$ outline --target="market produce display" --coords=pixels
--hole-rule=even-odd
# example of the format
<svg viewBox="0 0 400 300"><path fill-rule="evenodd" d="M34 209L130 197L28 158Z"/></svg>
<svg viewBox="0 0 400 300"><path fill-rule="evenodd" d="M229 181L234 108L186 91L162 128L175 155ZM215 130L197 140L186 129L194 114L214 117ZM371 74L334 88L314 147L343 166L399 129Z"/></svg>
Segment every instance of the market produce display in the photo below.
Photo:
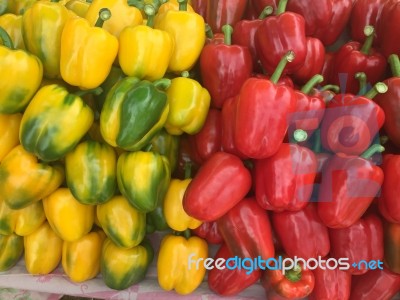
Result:
<svg viewBox="0 0 400 300"><path fill-rule="evenodd" d="M29 275L48 275L60 267L70 282L82 283L97 277L110 289L121 292L144 280L151 264L155 265L160 289L190 296L205 281L211 291L220 296L236 296L255 284L264 290L266 299L304 299L327 300L348 299L393 300L400 291L400 70L400 0L43 0L0 0L0 191L0 272L10 271L22 258ZM154 235L163 239L156 248L152 242Z"/></svg>

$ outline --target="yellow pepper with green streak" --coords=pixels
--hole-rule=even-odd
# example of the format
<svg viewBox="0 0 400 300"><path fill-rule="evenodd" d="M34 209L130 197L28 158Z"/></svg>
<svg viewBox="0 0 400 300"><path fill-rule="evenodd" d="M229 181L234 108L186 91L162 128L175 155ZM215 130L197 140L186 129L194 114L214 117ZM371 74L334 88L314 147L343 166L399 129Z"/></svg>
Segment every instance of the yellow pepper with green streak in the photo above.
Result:
<svg viewBox="0 0 400 300"><path fill-rule="evenodd" d="M167 97L170 108L166 123L164 125L168 133L175 135L179 135L185 133L192 135L198 133L202 128L205 122L209 110L211 98L209 92L197 81L187 77L189 75L184 71L182 77L177 77L171 80L171 84L167 90Z"/></svg>
<svg viewBox="0 0 400 300"><path fill-rule="evenodd" d="M165 236L161 242L157 264L157 276L160 287L166 291L175 290L176 293L183 295L187 295L191 293L200 285L204 278L206 271L204 264L200 263L198 269L196 266L195 261L200 258L204 260L208 257L208 245L206 241L200 238L195 236L187 238L183 236L177 236L170 234ZM193 260L193 264L188 265L190 260Z"/></svg>
<svg viewBox="0 0 400 300"><path fill-rule="evenodd" d="M77 240L72 242L64 241L62 249L62 266L65 273L73 282L83 282L97 276L100 271L100 262L102 246L106 236L102 230L98 230L89 233Z"/></svg>
<svg viewBox="0 0 400 300"><path fill-rule="evenodd" d="M6 30L0 27L0 38L3 42L3 46L0 46L0 76L3 80L0 81L0 114L12 114L20 112L24 110L39 87L43 76L43 67L41 61L35 56L23 50L19 50L15 49L12 41Z"/></svg>
<svg viewBox="0 0 400 300"><path fill-rule="evenodd" d="M20 123L22 118L22 114L19 113L15 114L0 114L0 164L3 159L13 148L19 144L19 131Z"/></svg>
<svg viewBox="0 0 400 300"><path fill-rule="evenodd" d="M21 143L26 150L33 153L43 161L54 161L62 158L78 144L81 139L87 132L91 126L94 120L94 113L92 110L81 97L85 93L84 91L76 92L72 95L65 87L55 84L42 87L36 94L24 112L21 123L19 135ZM96 89L94 92L101 91Z"/></svg>
<svg viewBox="0 0 400 300"><path fill-rule="evenodd" d="M74 241L79 239L90 232L94 224L95 206L82 204L75 199L68 188L60 188L51 194L43 199L43 205L47 220L54 231L63 241Z"/></svg>
<svg viewBox="0 0 400 300"><path fill-rule="evenodd" d="M65 5L65 7L72 11L77 15L80 17L84 18L86 15L89 8L91 4L91 2L90 0L84 1L86 0L69 0Z"/></svg>
<svg viewBox="0 0 400 300"><path fill-rule="evenodd" d="M33 203L38 201L49 195L57 189L61 185L64 180L64 169L59 165L55 165L51 166L45 163L38 162L38 158L34 155L27 152L20 144L10 151L0 164L0 194L2 198L11 209L20 209L28 206Z"/></svg>
<svg viewBox="0 0 400 300"><path fill-rule="evenodd" d="M53 231L48 222L44 222L36 231L24 237L24 244L25 252L24 256L26 269L30 274L39 275L46 275L53 271L59 264L61 260L63 242L61 238Z"/></svg>
<svg viewBox="0 0 400 300"><path fill-rule="evenodd" d="M35 3L40 0L8 0L9 4L8 5L8 12L10 12L14 14L21 15Z"/></svg>
<svg viewBox="0 0 400 300"><path fill-rule="evenodd" d="M22 255L24 250L24 238L18 235L14 234L8 235L0 235L0 272L6 271L10 269L18 262Z"/></svg>
<svg viewBox="0 0 400 300"><path fill-rule="evenodd" d="M18 49L25 50L25 46L22 34L22 16L9 13L5 14L0 16L0 27L1 27L6 30L10 37L12 41L15 48ZM2 41L1 44L3 44Z"/></svg>

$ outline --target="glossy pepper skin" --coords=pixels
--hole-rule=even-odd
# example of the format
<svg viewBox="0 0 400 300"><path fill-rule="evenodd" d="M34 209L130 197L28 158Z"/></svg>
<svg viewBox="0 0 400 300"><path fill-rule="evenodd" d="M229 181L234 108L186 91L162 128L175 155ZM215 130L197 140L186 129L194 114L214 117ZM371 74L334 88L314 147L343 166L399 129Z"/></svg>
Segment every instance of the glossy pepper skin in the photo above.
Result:
<svg viewBox="0 0 400 300"><path fill-rule="evenodd" d="M9 80L3 80L0 85L1 92L0 103L0 114L12 114L22 112L26 107L38 89L43 76L43 66L40 60L35 56L23 50L19 50L14 48L11 38L3 28L0 28L0 37L4 44L0 46L0 76L3 78L7 78Z"/></svg>
<svg viewBox="0 0 400 300"><path fill-rule="evenodd" d="M381 14L380 14L377 31L378 38L377 45L378 43L383 54L387 57L393 54L400 55L400 48L392 37L394 33L400 31L400 22L398 22L400 14L400 3L397 1L392 1L390 0L385 2L382 6Z"/></svg>
<svg viewBox="0 0 400 300"><path fill-rule="evenodd" d="M114 149L107 144L90 140L80 143L65 156L65 168L67 185L76 199L83 204L94 205L103 203L110 199L115 193L117 185L116 174L117 156Z"/></svg>
<svg viewBox="0 0 400 300"><path fill-rule="evenodd" d="M272 156L268 158L256 160L254 164L254 174L255 194L257 202L261 207L268 210L279 211L287 210L292 211L298 211L305 207L310 199L317 170L317 162L314 154L310 149L295 144L283 143L277 152ZM271 180L278 173L280 174L279 178Z"/></svg>
<svg viewBox="0 0 400 300"><path fill-rule="evenodd" d="M85 17L89 22L91 26L94 26L98 18L99 11L104 8L108 8L113 16L103 25L104 29L109 32L113 35L118 38L121 32L125 27L130 26L135 26L143 24L143 18L140 10L133 6L128 5L127 1L121 0L94 0L89 7Z"/></svg>
<svg viewBox="0 0 400 300"><path fill-rule="evenodd" d="M23 114L17 113L15 114L0 114L0 163L9 152L15 147L19 144L19 129L22 117Z"/></svg>
<svg viewBox="0 0 400 300"><path fill-rule="evenodd" d="M24 245L25 253L24 251L25 265L28 273L36 275L45 275L50 273L58 266L61 261L63 240L53 231L48 222L44 222L36 231L29 235L24 237Z"/></svg>
<svg viewBox="0 0 400 300"><path fill-rule="evenodd" d="M272 224L278 239L282 245L284 251L291 257L297 256L306 259L326 256L330 250L330 243L328 229L323 223L319 217L315 204L310 203L302 210L293 212L289 211L275 212L271 215ZM303 242L307 240L307 244Z"/></svg>
<svg viewBox="0 0 400 300"><path fill-rule="evenodd" d="M200 263L198 269L196 265L196 260L200 258L204 259L208 257L208 246L205 240L198 237L192 237L186 238L182 236L175 236L171 234L167 234L161 242L157 263L157 274L158 282L161 288L167 291L173 290L180 295L187 295L191 293L200 285L204 278L206 271L204 265Z"/></svg>
<svg viewBox="0 0 400 300"><path fill-rule="evenodd" d="M22 33L22 16L9 13L0 16L0 27L1 27L7 31L11 38L14 46L17 49L25 50L25 46Z"/></svg>
<svg viewBox="0 0 400 300"><path fill-rule="evenodd" d="M205 19L206 19L207 14L208 0L192 0L191 3L192 8L193 6L194 11L200 15Z"/></svg>
<svg viewBox="0 0 400 300"><path fill-rule="evenodd" d="M233 255L243 258L247 257L254 258L259 256L263 259L273 258L275 253L272 237L272 232L269 218L267 212L261 208L253 198L246 198L241 201L224 215L217 220L218 229L225 243Z"/></svg>
<svg viewBox="0 0 400 300"><path fill-rule="evenodd" d="M111 239L106 239L104 242L101 255L101 272L104 283L110 288L116 290L124 290L141 281L145 278L148 268L154 257L154 251L150 243L146 240L137 246L128 249L119 247L113 243Z"/></svg>
<svg viewBox="0 0 400 300"><path fill-rule="evenodd" d="M384 222L384 254L385 266L391 271L397 274L400 274L400 223L394 223Z"/></svg>
<svg viewBox="0 0 400 300"><path fill-rule="evenodd" d="M360 262L362 259L368 262L372 260L378 260L383 261L384 255L383 230L382 222L378 216L372 214L365 216L352 225L346 228L334 229L330 229L329 233L331 244L331 256L335 258L348 257L350 262ZM359 268L350 267L349 273L357 275L366 273L368 270L365 264L360 264ZM383 264L380 267L382 268Z"/></svg>
<svg viewBox="0 0 400 300"><path fill-rule="evenodd" d="M202 221L215 221L226 213L240 201L244 198L251 188L251 174L239 158L231 154L223 152L216 152L203 164L187 188L183 200L183 205L184 209L188 215Z"/></svg>
<svg viewBox="0 0 400 300"><path fill-rule="evenodd" d="M337 269L332 270L327 268L324 269L318 268L313 271L315 282L314 288L308 299L312 300L327 299L339 299L348 300L350 296L352 275L348 272Z"/></svg>
<svg viewBox="0 0 400 300"><path fill-rule="evenodd" d="M171 172L172 173L174 172L177 166L178 161L178 157L180 142L180 136L172 135L170 134L163 128L156 134L150 142L152 146L152 151L161 154L167 158L170 166Z"/></svg>
<svg viewBox="0 0 400 300"><path fill-rule="evenodd" d="M262 273L260 269L252 270L254 271L249 273L244 269L238 269L236 268L233 270L226 268L221 270L217 268L214 268L209 271L207 280L209 288L215 293L219 295L226 296L232 296L236 295L247 288L256 283L261 277ZM233 256L228 247L224 244L222 244L215 255L213 260L217 260L220 258L227 260Z"/></svg>
<svg viewBox="0 0 400 300"><path fill-rule="evenodd" d="M1 248L0 257L0 271L3 272L8 270L12 268L20 259L24 251L24 238L20 236L15 234L8 235L4 235L0 234L0 250Z"/></svg>
<svg viewBox="0 0 400 300"><path fill-rule="evenodd" d="M171 84L166 91L169 105L169 112L166 122L164 126L168 133L175 135L180 135L184 133L192 135L198 133L204 125L209 110L211 99L210 92L197 81L193 79L182 76L181 77L177 77L171 80Z"/></svg>
<svg viewBox="0 0 400 300"><path fill-rule="evenodd" d="M345 228L350 226L357 222L367 209L380 189L382 184L384 175L382 169L377 166L371 161L362 157L354 156L349 156L342 154L335 154L326 164L322 176L322 180L319 191L318 200L318 213L325 225L331 228Z"/></svg>
<svg viewBox="0 0 400 300"><path fill-rule="evenodd" d="M19 135L21 143L26 150L38 156L41 160L48 161L54 161L62 158L78 144L81 139L87 132L91 126L94 120L94 112L79 95L79 91L75 94L70 94L65 87L55 84L44 86L37 92L25 111L22 118Z"/></svg>
<svg viewBox="0 0 400 300"><path fill-rule="evenodd" d="M119 156L117 164L117 180L119 189L121 192L128 200L131 205L141 212L151 212L159 205L164 198L170 182L171 174L169 163L167 158L157 153L151 152L137 151L135 152L126 152Z"/></svg>
<svg viewBox="0 0 400 300"><path fill-rule="evenodd" d="M107 143L114 147L119 147L125 150L132 151L138 151L148 144L154 136L163 126L166 122L169 110L169 106L166 94L163 89L169 85L170 80L162 79L153 83L146 80L140 81L140 79L133 77L126 77L116 83L109 92L106 99L100 115L100 129L103 137Z"/></svg>
<svg viewBox="0 0 400 300"><path fill-rule="evenodd" d="M79 87L82 89L90 89L95 88L105 81L117 56L119 44L117 38L101 27L104 21L110 16L108 11L104 10L99 13L99 19L98 26L92 27L87 20L79 17L71 18L65 23L61 38L60 67L61 78L70 85ZM97 50L102 48L102 52Z"/></svg>
<svg viewBox="0 0 400 300"><path fill-rule="evenodd" d="M95 211L95 207L93 206L81 204L74 198L71 192L68 188L60 188L51 194L43 199L43 205L47 220L54 231L63 241L74 241L89 233L94 223Z"/></svg>
<svg viewBox="0 0 400 300"><path fill-rule="evenodd" d="M2 161L0 167L0 194L9 207L13 209L20 209L28 206L33 203L38 201L49 195L61 185L64 179L64 169L59 165L51 166L45 163L40 163L36 156L25 151L20 144L10 151L6 157Z"/></svg>
<svg viewBox="0 0 400 300"><path fill-rule="evenodd" d="M206 39L205 32L205 23L203 17L196 13L187 9L191 6L186 5L186 1L180 1L178 11L174 10L168 10L164 12L159 11L156 20L155 18L154 28L166 31L171 34L175 42L175 47L169 63L168 71L178 73L190 70L198 60Z"/></svg>
<svg viewBox="0 0 400 300"><path fill-rule="evenodd" d="M62 266L64 271L70 280L74 282L82 282L96 277L100 270L100 261L102 245L106 237L104 233L100 230L91 232L79 239L71 242L65 241L63 242L62 253Z"/></svg>
<svg viewBox="0 0 400 300"><path fill-rule="evenodd" d="M207 6L207 10L206 21L212 28L213 32L222 32L222 28L225 24L229 24L233 26L242 19L249 0L208 0Z"/></svg>
<svg viewBox="0 0 400 300"><path fill-rule="evenodd" d="M80 17L84 18L91 4L91 0L85 1L87 0L69 0L69 1L65 3L65 7L73 12Z"/></svg>
<svg viewBox="0 0 400 300"><path fill-rule="evenodd" d="M43 70L45 78L60 78L61 37L66 21L73 17L73 15L65 6L60 3L47 1L37 1L23 14L22 21L22 30L24 42L28 51L38 57L43 64Z"/></svg>
<svg viewBox="0 0 400 300"><path fill-rule="evenodd" d="M223 243L223 239L220 234L218 230L217 221L212 221L214 222L204 222L198 227L192 230L193 234L200 237L204 239L210 244L219 244Z"/></svg>
<svg viewBox="0 0 400 300"><path fill-rule="evenodd" d="M128 200L123 196L117 195L104 204L97 205L97 217L100 224L106 234L113 242L116 246L124 248L131 248L140 244L144 240L146 225L146 214L140 212L129 204Z"/></svg>

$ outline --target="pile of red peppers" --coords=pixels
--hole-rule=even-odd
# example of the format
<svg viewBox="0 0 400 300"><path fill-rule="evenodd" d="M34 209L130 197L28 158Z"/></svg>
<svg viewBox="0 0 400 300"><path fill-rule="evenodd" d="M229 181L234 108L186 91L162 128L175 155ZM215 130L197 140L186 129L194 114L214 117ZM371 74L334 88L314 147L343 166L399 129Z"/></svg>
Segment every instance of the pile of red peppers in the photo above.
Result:
<svg viewBox="0 0 400 300"><path fill-rule="evenodd" d="M400 39L400 0L192 0L193 7L208 23L208 39L202 51L197 69L201 82L211 95L211 106L205 125L199 133L181 140L179 167L182 172L184 165L190 162L196 172L184 195L183 206L187 214L204 222L193 233L220 247L213 258L246 257L267 259L280 256L289 257L335 259L348 258L350 263L364 261L373 263L351 267L347 270L323 268L312 269L300 264L284 275L281 270L255 270L248 275L245 270L212 269L207 278L210 289L220 295L236 295L252 285L261 282L268 299L351 299L376 300L393 299L400 291Z"/></svg>

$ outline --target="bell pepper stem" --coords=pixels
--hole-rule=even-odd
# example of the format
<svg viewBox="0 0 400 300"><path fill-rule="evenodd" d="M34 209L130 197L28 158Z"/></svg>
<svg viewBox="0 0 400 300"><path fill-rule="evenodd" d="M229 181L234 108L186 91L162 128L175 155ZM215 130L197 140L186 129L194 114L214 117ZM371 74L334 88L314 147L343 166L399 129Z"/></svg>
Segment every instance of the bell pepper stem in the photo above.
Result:
<svg viewBox="0 0 400 300"><path fill-rule="evenodd" d="M301 92L303 92L305 94L309 95L314 87L318 84L324 81L324 77L322 75L318 74L316 74L302 87Z"/></svg>
<svg viewBox="0 0 400 300"><path fill-rule="evenodd" d="M327 91L329 90L334 92L335 93L339 93L340 91L340 87L336 85L329 84L324 86L319 90L322 91Z"/></svg>
<svg viewBox="0 0 400 300"><path fill-rule="evenodd" d="M279 15L285 12L286 11L287 3L288 5L288 0L280 0L278 5L276 15Z"/></svg>
<svg viewBox="0 0 400 300"><path fill-rule="evenodd" d="M190 73L188 71L184 71L182 72L181 73L181 77L188 78L190 77Z"/></svg>
<svg viewBox="0 0 400 300"><path fill-rule="evenodd" d="M271 6L266 6L262 11L259 16L258 19L261 19L259 20L265 19L265 18L273 13L273 7Z"/></svg>
<svg viewBox="0 0 400 300"><path fill-rule="evenodd" d="M168 89L169 85L170 87L171 81L171 80L167 78L164 78L157 80L153 82L153 85L157 88L164 90Z"/></svg>
<svg viewBox="0 0 400 300"><path fill-rule="evenodd" d="M296 265L293 269L290 270L285 273L285 276L289 281L294 282L298 282L301 278L302 274L301 271L302 271L300 266Z"/></svg>
<svg viewBox="0 0 400 300"><path fill-rule="evenodd" d="M190 162L186 162L184 168L184 178L187 179L191 178L192 168L192 163Z"/></svg>
<svg viewBox="0 0 400 300"><path fill-rule="evenodd" d="M391 54L388 58L389 63L391 68L392 75L395 77L400 77L400 60L398 55L396 54Z"/></svg>
<svg viewBox="0 0 400 300"><path fill-rule="evenodd" d="M388 88L388 87L385 83L381 82L378 82L366 93L364 95L365 98L372 99L377 95L379 94L383 94L387 92Z"/></svg>
<svg viewBox="0 0 400 300"><path fill-rule="evenodd" d="M296 142L303 142L307 140L308 136L307 132L301 129L296 129L293 134L293 137Z"/></svg>
<svg viewBox="0 0 400 300"><path fill-rule="evenodd" d="M94 26L97 27L102 27L105 21L111 18L111 11L107 8L101 8L99 12L99 17L96 22Z"/></svg>
<svg viewBox="0 0 400 300"><path fill-rule="evenodd" d="M86 95L89 94L100 95L103 91L104 90L100 87L97 87L97 88L85 90L81 90L76 92L74 92L74 95L81 97Z"/></svg>
<svg viewBox="0 0 400 300"><path fill-rule="evenodd" d="M321 131L322 130L318 129L314 132L315 140L313 146L313 152L316 153L320 153L322 152L321 135Z"/></svg>
<svg viewBox="0 0 400 300"><path fill-rule="evenodd" d="M374 144L363 153L361 155L362 158L366 159L370 159L374 154L378 153L382 153L385 149L382 145L378 144Z"/></svg>
<svg viewBox="0 0 400 300"><path fill-rule="evenodd" d="M207 38L212 39L214 38L214 36L211 26L209 24L205 24L205 28L206 36Z"/></svg>
<svg viewBox="0 0 400 300"><path fill-rule="evenodd" d="M143 10L147 17L147 20L146 25L149 27L153 28L154 24L154 15L155 17L156 10L152 5L148 4L144 6Z"/></svg>
<svg viewBox="0 0 400 300"><path fill-rule="evenodd" d="M360 86L359 90L358 95L365 95L367 91L367 77L365 73L363 72L359 72L355 74L355 78L359 81L359 86Z"/></svg>
<svg viewBox="0 0 400 300"><path fill-rule="evenodd" d="M189 1L185 0L177 0L177 1L179 4L179 11L187 11L187 2Z"/></svg>
<svg viewBox="0 0 400 300"><path fill-rule="evenodd" d="M13 50L14 48L14 46L11 38L7 32L3 27L0 27L0 38L2 41L4 46L8 48Z"/></svg>
<svg viewBox="0 0 400 300"><path fill-rule="evenodd" d="M141 10L143 10L145 5L143 2L143 0L128 0L127 2L129 6L133 6Z"/></svg>
<svg viewBox="0 0 400 300"><path fill-rule="evenodd" d="M289 51L283 56L274 72L270 78L270 81L276 84L279 80L282 75L283 71L285 68L288 62L292 62L293 61L295 57L295 53L293 51Z"/></svg>
<svg viewBox="0 0 400 300"><path fill-rule="evenodd" d="M227 45L231 45L232 43L231 38L232 40L233 27L231 25L227 24L222 26L222 30L224 34L224 44Z"/></svg>
<svg viewBox="0 0 400 300"><path fill-rule="evenodd" d="M373 26L367 25L364 29L364 34L366 37L366 38L360 52L366 55L369 55L372 47L374 36L374 34L375 30Z"/></svg>

